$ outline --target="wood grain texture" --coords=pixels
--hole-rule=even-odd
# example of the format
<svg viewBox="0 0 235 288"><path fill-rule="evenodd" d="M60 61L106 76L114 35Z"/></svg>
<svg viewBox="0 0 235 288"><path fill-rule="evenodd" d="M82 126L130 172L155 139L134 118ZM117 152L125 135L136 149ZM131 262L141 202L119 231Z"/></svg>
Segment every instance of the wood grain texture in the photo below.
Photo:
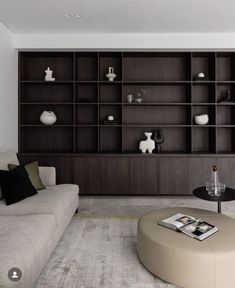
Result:
<svg viewBox="0 0 235 288"><path fill-rule="evenodd" d="M100 194L101 184L101 175L100 164L100 160L96 158L75 158L73 162L73 172L72 170L73 178L73 183L78 184L80 189L80 194L85 195L89 195Z"/></svg>
<svg viewBox="0 0 235 288"><path fill-rule="evenodd" d="M188 179L187 172L188 174L187 167L187 158L173 159L175 158L160 158L159 161L159 194L164 195L164 194L171 195L182 194L180 195L187 194L192 194L188 191L187 186Z"/></svg>
<svg viewBox="0 0 235 288"><path fill-rule="evenodd" d="M130 163L129 159L124 157L121 157L117 159L113 158L103 158L101 161L101 186L102 188L100 192L101 194L118 195L126 195L130 194Z"/></svg>
<svg viewBox="0 0 235 288"><path fill-rule="evenodd" d="M131 186L130 190L132 195L149 195L158 194L158 159L152 158L132 158L130 161L130 186Z"/></svg>

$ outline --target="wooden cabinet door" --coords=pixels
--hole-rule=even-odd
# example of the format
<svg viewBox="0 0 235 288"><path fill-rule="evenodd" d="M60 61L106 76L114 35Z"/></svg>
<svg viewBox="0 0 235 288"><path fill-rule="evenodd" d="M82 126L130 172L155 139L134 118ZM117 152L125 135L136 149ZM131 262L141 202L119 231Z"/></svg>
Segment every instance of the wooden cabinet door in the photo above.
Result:
<svg viewBox="0 0 235 288"><path fill-rule="evenodd" d="M73 180L73 164L74 158L72 157L61 157L57 159L56 176L57 174L57 184L67 184L74 183Z"/></svg>
<svg viewBox="0 0 235 288"><path fill-rule="evenodd" d="M212 157L208 158L200 157L193 157L188 159L188 190L191 195L194 189L201 186L205 186L205 182L209 180L210 178L210 167L217 164L217 162L216 158Z"/></svg>
<svg viewBox="0 0 235 288"><path fill-rule="evenodd" d="M99 194L100 192L100 164L99 157L95 158L89 158L86 157L82 158L74 158L73 176L74 182L74 183L79 185L81 195L88 195Z"/></svg>
<svg viewBox="0 0 235 288"><path fill-rule="evenodd" d="M173 158L168 157L170 158L160 158L159 161L159 194L172 195L182 195L189 194L188 188L187 185L187 158L183 157L177 157Z"/></svg>
<svg viewBox="0 0 235 288"><path fill-rule="evenodd" d="M218 158L217 161L218 170L219 176L219 180L227 186L235 189L235 158L224 157L222 158Z"/></svg>
<svg viewBox="0 0 235 288"><path fill-rule="evenodd" d="M101 185L100 194L115 195L129 195L130 193L130 163L129 158L125 157L103 157L101 161Z"/></svg>
<svg viewBox="0 0 235 288"><path fill-rule="evenodd" d="M158 194L158 159L154 157L155 158L150 158L146 157L148 158L132 158L130 161L130 184L131 188L130 190L132 195L154 195Z"/></svg>

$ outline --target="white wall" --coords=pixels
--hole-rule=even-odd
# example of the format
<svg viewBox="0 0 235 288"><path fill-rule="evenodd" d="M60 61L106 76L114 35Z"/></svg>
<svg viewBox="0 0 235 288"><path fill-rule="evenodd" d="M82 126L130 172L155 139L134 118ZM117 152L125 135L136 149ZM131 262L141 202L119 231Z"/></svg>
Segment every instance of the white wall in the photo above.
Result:
<svg viewBox="0 0 235 288"><path fill-rule="evenodd" d="M18 49L92 49L140 49L153 50L157 49L162 50L170 49L179 50L198 50L196 49L203 50L235 50L235 33L196 33L186 34L188 33L181 34L177 33L171 34L166 34L162 33L158 34L120 34L116 33L110 34L105 34L52 34L54 35L46 34L36 34L32 35L28 34L14 34L14 47Z"/></svg>
<svg viewBox="0 0 235 288"><path fill-rule="evenodd" d="M17 150L17 99L17 53L13 46L13 36L11 32L4 26L0 22L0 152L9 149L13 149Z"/></svg>

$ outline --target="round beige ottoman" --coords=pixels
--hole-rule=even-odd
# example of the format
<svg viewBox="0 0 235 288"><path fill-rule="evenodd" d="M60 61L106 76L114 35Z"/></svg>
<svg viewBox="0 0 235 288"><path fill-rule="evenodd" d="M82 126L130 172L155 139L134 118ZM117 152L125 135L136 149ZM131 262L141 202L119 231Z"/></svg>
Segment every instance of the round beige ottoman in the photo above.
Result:
<svg viewBox="0 0 235 288"><path fill-rule="evenodd" d="M157 210L141 217L138 224L138 233L137 246L139 259L146 268L158 277L168 282L184 288L235 288L235 220L230 217L205 210L189 208L167 208ZM201 218L218 227L219 231L203 241L199 241L181 233L179 233L158 225L159 220L172 216L177 213L191 215L197 218Z"/></svg>

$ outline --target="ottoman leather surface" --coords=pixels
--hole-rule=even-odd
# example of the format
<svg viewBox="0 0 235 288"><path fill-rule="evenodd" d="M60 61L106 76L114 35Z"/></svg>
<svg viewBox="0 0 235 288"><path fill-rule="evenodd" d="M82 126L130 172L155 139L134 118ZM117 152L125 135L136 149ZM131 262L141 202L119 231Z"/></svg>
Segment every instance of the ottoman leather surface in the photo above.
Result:
<svg viewBox="0 0 235 288"><path fill-rule="evenodd" d="M186 288L214 288L235 287L235 220L227 216L205 210L190 208L179 208L169 208L156 210L141 217L138 226L138 233L137 246L139 259L147 269L160 278L170 283ZM179 233L158 225L159 221L177 213L180 213L193 216L196 218L201 218L218 227L219 231L205 240L199 241L181 233Z"/></svg>

